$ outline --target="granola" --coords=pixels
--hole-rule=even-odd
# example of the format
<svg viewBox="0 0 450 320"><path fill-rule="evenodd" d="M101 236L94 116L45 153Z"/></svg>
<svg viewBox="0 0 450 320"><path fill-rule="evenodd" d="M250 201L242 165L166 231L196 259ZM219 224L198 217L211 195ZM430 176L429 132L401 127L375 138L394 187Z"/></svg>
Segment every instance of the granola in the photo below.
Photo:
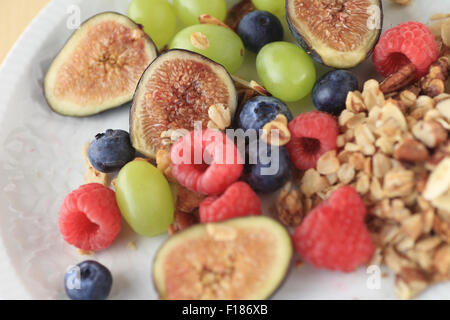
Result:
<svg viewBox="0 0 450 320"><path fill-rule="evenodd" d="M327 152L318 160L317 169L310 169L296 182L300 192L288 185L280 193L277 204L278 212L282 221L293 211L301 218L312 207L328 197L330 193L343 185L352 185L362 197L368 209L368 225L377 248L371 262L386 265L396 273L395 288L400 299L411 299L432 284L450 279L450 146L448 137L450 114L450 97L440 88L430 88L434 80L445 82L448 77L448 59L444 56L430 67L430 72L416 85L411 86L408 70L404 69L402 74L392 77L380 85L375 79L367 81L362 92L349 92L346 108L339 117L340 132L337 143L340 150ZM293 198L297 199L297 207L290 203Z"/></svg>

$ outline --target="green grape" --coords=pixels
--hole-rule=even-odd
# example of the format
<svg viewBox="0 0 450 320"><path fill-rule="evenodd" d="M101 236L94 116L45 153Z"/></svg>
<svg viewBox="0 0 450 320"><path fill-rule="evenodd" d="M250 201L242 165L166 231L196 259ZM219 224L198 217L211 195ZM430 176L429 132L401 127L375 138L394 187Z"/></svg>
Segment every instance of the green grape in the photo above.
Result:
<svg viewBox="0 0 450 320"><path fill-rule="evenodd" d="M116 197L118 205L123 217L134 231L143 236L151 237L166 232L174 217L174 199L168 182L159 170L147 162L135 160L124 166L119 173L116 183Z"/></svg>
<svg viewBox="0 0 450 320"><path fill-rule="evenodd" d="M270 93L276 97L286 102L292 102L300 100L311 92L316 81L316 71L312 60L305 51L292 43L284 42L274 42L263 47L257 56L256 63L257 73L263 84Z"/></svg>
<svg viewBox="0 0 450 320"><path fill-rule="evenodd" d="M176 16L172 6L165 0L133 0L128 7L128 16L137 23L144 25L144 30L152 39L159 49L169 43L176 31L177 23Z"/></svg>
<svg viewBox="0 0 450 320"><path fill-rule="evenodd" d="M245 51L243 43L239 36L234 32L222 26L203 24L199 24L188 27L182 30L175 36L170 45L170 49L183 49L199 53L224 66L228 72L233 73L239 69L244 60L244 55ZM195 40L194 33L202 38L205 45L199 45Z"/></svg>
<svg viewBox="0 0 450 320"><path fill-rule="evenodd" d="M184 25L188 26L196 24L199 24L198 17L203 14L208 14L213 16L222 21L226 19L227 11L226 0L174 0L173 2L177 14L179 18L180 18Z"/></svg>
<svg viewBox="0 0 450 320"><path fill-rule="evenodd" d="M252 1L254 5L258 10L262 10L270 12L275 15L280 16L284 16L285 14L285 0L252 0Z"/></svg>

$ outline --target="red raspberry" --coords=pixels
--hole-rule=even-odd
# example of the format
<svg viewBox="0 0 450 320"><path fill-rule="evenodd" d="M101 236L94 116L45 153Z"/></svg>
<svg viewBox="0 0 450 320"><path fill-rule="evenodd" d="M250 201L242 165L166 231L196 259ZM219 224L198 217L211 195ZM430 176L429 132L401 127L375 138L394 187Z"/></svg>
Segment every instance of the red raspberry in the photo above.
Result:
<svg viewBox="0 0 450 320"><path fill-rule="evenodd" d="M216 130L207 130L199 131L193 131L182 138L173 146L171 152L172 174L176 180L182 185L193 191L210 195L218 195L225 191L231 184L239 179L243 171L243 161L234 143L223 133Z"/></svg>
<svg viewBox="0 0 450 320"><path fill-rule="evenodd" d="M65 241L74 246L80 249L88 251L97 251L107 248L115 239L119 233L121 228L121 215L116 201L115 192L97 183L93 183L84 185L69 194L65 199L60 211L60 215L58 223L60 231Z"/></svg>
<svg viewBox="0 0 450 320"><path fill-rule="evenodd" d="M296 228L293 238L296 251L307 261L319 268L349 272L354 270L359 266L367 262L371 258L374 251L374 246L370 235L365 225L364 220L366 213L366 208L359 194L351 186L344 186L336 191L324 202L309 213L301 225Z"/></svg>
<svg viewBox="0 0 450 320"><path fill-rule="evenodd" d="M287 144L287 148L290 154L292 161L299 170L306 170L316 167L317 160L326 152L337 148L338 125L334 117L327 113L316 111L313 111L301 114L292 120L288 126L292 136L291 141Z"/></svg>
<svg viewBox="0 0 450 320"><path fill-rule="evenodd" d="M375 67L378 72L385 77L394 73L407 64L412 63L415 65L417 79L423 76L427 73L430 66L438 57L439 52L435 38L427 26L418 22L406 22L388 30L383 34L375 48L372 59Z"/></svg>
<svg viewBox="0 0 450 320"><path fill-rule="evenodd" d="M221 197L209 197L202 201L199 210L200 220L202 223L223 221L232 218L253 215L262 215L261 201L254 191L244 182L236 182L229 187Z"/></svg>

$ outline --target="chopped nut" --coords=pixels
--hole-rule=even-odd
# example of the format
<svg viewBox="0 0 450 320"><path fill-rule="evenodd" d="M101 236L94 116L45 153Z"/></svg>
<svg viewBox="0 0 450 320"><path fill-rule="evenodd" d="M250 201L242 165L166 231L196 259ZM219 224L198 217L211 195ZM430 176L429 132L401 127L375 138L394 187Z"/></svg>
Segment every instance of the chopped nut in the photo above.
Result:
<svg viewBox="0 0 450 320"><path fill-rule="evenodd" d="M370 194L373 200L381 200L385 195L383 190L381 187L380 181L375 177L373 177L371 182L370 189Z"/></svg>
<svg viewBox="0 0 450 320"><path fill-rule="evenodd" d="M201 50L205 50L209 48L210 44L208 39L207 36L200 32L193 32L191 35L190 40L192 45L196 48Z"/></svg>
<svg viewBox="0 0 450 320"><path fill-rule="evenodd" d="M416 138L424 143L427 147L432 148L436 147L443 142L447 140L447 132L438 122L434 121L420 121L412 128L412 132Z"/></svg>
<svg viewBox="0 0 450 320"><path fill-rule="evenodd" d="M405 90L401 92L399 96L400 101L407 107L410 108L415 106L416 104L417 99L417 95L413 92L409 90Z"/></svg>
<svg viewBox="0 0 450 320"><path fill-rule="evenodd" d="M134 241L129 241L127 244L127 248L133 251L136 251L137 249L136 242Z"/></svg>
<svg viewBox="0 0 450 320"><path fill-rule="evenodd" d="M388 157L387 157L381 153L377 153L372 157L373 164L372 164L374 176L380 178L384 177L391 168L391 162Z"/></svg>
<svg viewBox="0 0 450 320"><path fill-rule="evenodd" d="M340 148L344 147L346 142L346 138L345 135L339 135L337 138L337 147Z"/></svg>
<svg viewBox="0 0 450 320"><path fill-rule="evenodd" d="M418 269L414 268L403 268L396 276L395 286L395 290L398 297L403 300L408 300L413 298L428 287L430 283L424 273Z"/></svg>
<svg viewBox="0 0 450 320"><path fill-rule="evenodd" d="M383 137L378 138L375 144L381 151L387 155L389 155L393 154L394 150L394 146L395 140L392 138L385 136L381 136Z"/></svg>
<svg viewBox="0 0 450 320"><path fill-rule="evenodd" d="M357 145L359 145L364 155L373 155L376 151L374 146L375 138L366 123L361 125L358 125L355 129L355 136Z"/></svg>
<svg viewBox="0 0 450 320"><path fill-rule="evenodd" d="M412 139L406 139L396 147L393 155L396 159L400 161L415 162L422 162L426 161L429 157L429 153L427 148L421 143L416 140Z"/></svg>
<svg viewBox="0 0 450 320"><path fill-rule="evenodd" d="M86 255L91 256L95 253L92 251L80 249L77 249L78 253L83 256Z"/></svg>
<svg viewBox="0 0 450 320"><path fill-rule="evenodd" d="M450 273L450 245L446 245L438 249L434 257L434 264L439 272L442 274L449 275Z"/></svg>
<svg viewBox="0 0 450 320"><path fill-rule="evenodd" d="M362 96L364 100L365 105L369 111L376 106L383 106L385 102L385 98L383 93L380 89L379 84L377 81L372 79L365 82L364 87L362 94Z"/></svg>
<svg viewBox="0 0 450 320"><path fill-rule="evenodd" d="M415 240L419 238L419 237L422 233L423 230L422 225L422 217L420 214L416 214L407 218L402 221L402 231L406 233L410 238Z"/></svg>
<svg viewBox="0 0 450 320"><path fill-rule="evenodd" d="M353 118L355 115L356 114L352 112L347 110L343 110L340 115L338 119L339 125L341 126L345 126L349 120Z"/></svg>
<svg viewBox="0 0 450 320"><path fill-rule="evenodd" d="M108 175L109 174L103 173L95 169L90 162L88 154L88 151L90 143L86 143L83 147L82 153L85 161L86 171L84 177L84 182L85 184L92 183L98 183L103 185L107 187L110 185L110 179Z"/></svg>
<svg viewBox="0 0 450 320"><path fill-rule="evenodd" d="M215 25L219 26L224 27L233 31L234 31L233 29L218 19L208 14L201 14L198 19L201 25L202 24L206 24Z"/></svg>
<svg viewBox="0 0 450 320"><path fill-rule="evenodd" d="M434 210L430 209L429 209L422 212L423 222L423 231L425 234L429 234L432 230L434 225L434 217L435 215Z"/></svg>
<svg viewBox="0 0 450 320"><path fill-rule="evenodd" d="M339 160L336 155L336 150L332 150L327 152L320 157L317 162L317 170L320 174L324 175L328 175L334 173L338 171L340 165Z"/></svg>
<svg viewBox="0 0 450 320"><path fill-rule="evenodd" d="M438 14L435 14L430 17L430 21L432 21L444 19L450 17L450 14L436 13Z"/></svg>
<svg viewBox="0 0 450 320"><path fill-rule="evenodd" d="M385 261L386 265L397 273L399 273L405 268L414 268L415 264L407 259L398 254L394 248L390 247L389 246L386 250L385 255Z"/></svg>
<svg viewBox="0 0 450 320"><path fill-rule="evenodd" d="M359 145L354 143L347 143L344 148L345 151L349 151L354 152L363 150L361 149L363 148Z"/></svg>
<svg viewBox="0 0 450 320"><path fill-rule="evenodd" d="M173 177L171 173L172 167L169 150L161 149L156 153L156 159L157 167L165 176L167 178L170 180L173 180Z"/></svg>
<svg viewBox="0 0 450 320"><path fill-rule="evenodd" d="M347 121L346 126L351 129L353 129L365 123L366 121L366 114L364 113L357 113L359 114L355 114L352 118Z"/></svg>
<svg viewBox="0 0 450 320"><path fill-rule="evenodd" d="M445 93L441 94L433 98L433 100L435 103L436 104L440 103L446 100L449 100L450 98L450 94L448 93ZM444 78L443 75L442 78Z"/></svg>
<svg viewBox="0 0 450 320"><path fill-rule="evenodd" d="M366 174L362 174L358 179L356 185L356 191L362 195L366 194L369 190L370 188L370 180L368 175Z"/></svg>
<svg viewBox="0 0 450 320"><path fill-rule="evenodd" d="M250 87L257 92L262 95L267 96L271 96L271 95L267 89L255 81L253 80L251 80L250 83Z"/></svg>
<svg viewBox="0 0 450 320"><path fill-rule="evenodd" d="M442 210L449 211L450 213L450 192L448 192L436 198L431 201L431 204L435 207Z"/></svg>
<svg viewBox="0 0 450 320"><path fill-rule="evenodd" d="M348 92L346 103L346 109L356 114L357 113L363 112L367 110L366 105L365 107L364 100L362 94L358 91Z"/></svg>
<svg viewBox="0 0 450 320"><path fill-rule="evenodd" d="M290 132L288 128L288 121L285 115L280 114L273 120L266 124L263 128L263 132L260 138L266 143L277 146L283 146L287 144L290 140L291 136Z"/></svg>
<svg viewBox="0 0 450 320"><path fill-rule="evenodd" d="M337 173L339 180L344 184L348 184L351 182L352 182L355 177L355 168L351 165L347 163L344 163L339 169Z"/></svg>
<svg viewBox="0 0 450 320"><path fill-rule="evenodd" d="M229 108L227 108L222 104L217 104L210 106L208 110L209 119L210 119L207 125L208 128L213 129L224 130L231 125L231 112Z"/></svg>
<svg viewBox="0 0 450 320"><path fill-rule="evenodd" d="M447 46L450 46L450 19L447 19L442 23L441 28L441 35L443 43Z"/></svg>
<svg viewBox="0 0 450 320"><path fill-rule="evenodd" d="M423 193L423 197L428 200L432 200L439 197L449 190L450 186L450 158L447 158L440 162L440 163L434 170L431 174L427 182L425 189Z"/></svg>
<svg viewBox="0 0 450 320"><path fill-rule="evenodd" d="M414 181L414 174L412 171L400 169L391 169L386 175L384 179L384 184L383 188L386 195L390 198L405 196L409 194L413 189L415 184Z"/></svg>
<svg viewBox="0 0 450 320"><path fill-rule="evenodd" d="M176 210L186 213L190 213L199 207L201 202L205 199L206 196L197 192L192 191L181 185L177 184L177 193Z"/></svg>
<svg viewBox="0 0 450 320"><path fill-rule="evenodd" d="M421 108L430 109L434 108L435 104L434 100L430 97L425 95L422 95L418 97L416 101L416 108Z"/></svg>
<svg viewBox="0 0 450 320"><path fill-rule="evenodd" d="M391 100L386 101L382 109L381 116L381 121L379 126L376 127L381 127L386 126L389 120L393 120L392 124L393 123L395 123L395 128L398 128L403 131L407 130L407 126L406 119L403 113L400 109L397 102L395 100L389 99Z"/></svg>
<svg viewBox="0 0 450 320"><path fill-rule="evenodd" d="M355 170L360 171L364 170L366 163L366 159L363 154L362 154L359 152L353 152L348 158L347 162L355 168Z"/></svg>
<svg viewBox="0 0 450 320"><path fill-rule="evenodd" d="M165 145L169 145L174 143L187 134L189 131L185 129L171 129L161 132L160 136L163 140L163 144ZM145 161L148 159L144 159Z"/></svg>
<svg viewBox="0 0 450 320"><path fill-rule="evenodd" d="M301 192L308 197L309 197L318 192L323 190L329 186L328 182L326 178L321 176L317 171L313 169L308 169L305 173L301 181Z"/></svg>
<svg viewBox="0 0 450 320"><path fill-rule="evenodd" d="M442 241L438 236L431 236L417 242L416 249L422 251L429 251L434 249L443 242Z"/></svg>
<svg viewBox="0 0 450 320"><path fill-rule="evenodd" d="M445 84L443 80L439 79L433 79L425 78L422 82L422 90L428 95L432 97L434 97L445 92Z"/></svg>
<svg viewBox="0 0 450 320"><path fill-rule="evenodd" d="M424 118L425 121L431 121L435 120L438 121L440 119L441 115L441 113L436 109L430 109L432 110L428 110L425 115Z"/></svg>
<svg viewBox="0 0 450 320"><path fill-rule="evenodd" d="M445 242L450 243L450 223L446 221L438 215L435 215L433 223L433 228L434 232L442 238Z"/></svg>
<svg viewBox="0 0 450 320"><path fill-rule="evenodd" d="M436 106L437 110L439 110L440 114L446 118L448 120L450 120L450 99L448 99L438 103Z"/></svg>
<svg viewBox="0 0 450 320"><path fill-rule="evenodd" d="M410 84L415 81L416 68L414 64L410 63L402 67L395 73L386 78L380 85L380 90L385 94L397 91L400 89L404 88Z"/></svg>
<svg viewBox="0 0 450 320"><path fill-rule="evenodd" d="M333 185L337 183L338 182L338 178L337 173L334 173L326 175L326 177L330 185Z"/></svg>
<svg viewBox="0 0 450 320"><path fill-rule="evenodd" d="M169 234L173 234L188 228L195 224L199 222L197 216L192 213L188 213L179 211L175 211L174 216L174 222L169 228Z"/></svg>
<svg viewBox="0 0 450 320"><path fill-rule="evenodd" d="M299 225L302 221L303 217L303 208L300 193L296 190L292 188L292 183L288 182L281 190L276 202L276 208L278 217L282 223L286 226L290 226L294 227Z"/></svg>

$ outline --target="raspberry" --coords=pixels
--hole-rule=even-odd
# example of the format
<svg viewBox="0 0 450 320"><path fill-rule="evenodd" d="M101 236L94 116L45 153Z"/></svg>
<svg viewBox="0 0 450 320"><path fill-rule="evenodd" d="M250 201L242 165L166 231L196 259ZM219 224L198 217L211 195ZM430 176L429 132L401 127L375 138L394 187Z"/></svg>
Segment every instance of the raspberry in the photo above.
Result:
<svg viewBox="0 0 450 320"><path fill-rule="evenodd" d="M253 215L262 215L261 201L254 191L244 182L236 182L229 187L221 197L209 197L202 201L199 210L200 220L202 223L223 221L232 218Z"/></svg>
<svg viewBox="0 0 450 320"><path fill-rule="evenodd" d="M74 246L80 249L88 251L97 251L107 248L115 239L119 233L121 228L121 215L116 201L115 192L97 183L93 183L84 185L69 194L65 199L60 211L60 215L58 223L60 231L65 241Z"/></svg>
<svg viewBox="0 0 450 320"><path fill-rule="evenodd" d="M193 131L183 137L173 146L171 151L172 173L173 177L182 185L193 191L209 195L217 195L222 193L233 183L238 180L243 171L243 161L235 145L224 133L214 130L207 129L202 131Z"/></svg>
<svg viewBox="0 0 450 320"><path fill-rule="evenodd" d="M372 59L375 67L378 72L385 77L394 73L407 64L413 63L416 68L416 77L419 78L423 76L427 73L430 66L438 57L439 52L435 38L427 26L418 22L406 22L388 30L383 34L375 48Z"/></svg>
<svg viewBox="0 0 450 320"><path fill-rule="evenodd" d="M312 111L307 113L301 114L289 123L289 129L292 137L290 142L286 146L290 154L292 161L299 170L306 170L316 167L316 164L321 155L330 150L337 149L338 125L334 117L327 113L316 111Z"/></svg>
<svg viewBox="0 0 450 320"><path fill-rule="evenodd" d="M319 268L349 272L354 270L359 266L367 262L371 257L374 251L374 246L370 235L365 225L364 220L366 213L366 208L359 194L351 186L344 186L336 191L324 202L309 213L301 225L297 227L294 233L293 239L296 250L304 259Z"/></svg>

